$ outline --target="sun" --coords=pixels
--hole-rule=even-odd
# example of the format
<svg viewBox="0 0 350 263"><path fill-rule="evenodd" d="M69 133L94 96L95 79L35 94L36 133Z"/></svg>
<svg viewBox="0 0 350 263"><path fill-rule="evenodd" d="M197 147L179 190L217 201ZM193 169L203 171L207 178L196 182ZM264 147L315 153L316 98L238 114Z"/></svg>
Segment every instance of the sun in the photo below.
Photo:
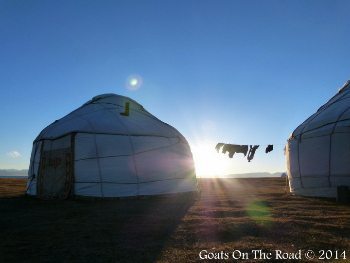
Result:
<svg viewBox="0 0 350 263"><path fill-rule="evenodd" d="M223 155L218 154L215 149L215 143L205 142L190 146L193 156L193 158L195 163L196 173L198 177L219 177L228 174L228 164Z"/></svg>

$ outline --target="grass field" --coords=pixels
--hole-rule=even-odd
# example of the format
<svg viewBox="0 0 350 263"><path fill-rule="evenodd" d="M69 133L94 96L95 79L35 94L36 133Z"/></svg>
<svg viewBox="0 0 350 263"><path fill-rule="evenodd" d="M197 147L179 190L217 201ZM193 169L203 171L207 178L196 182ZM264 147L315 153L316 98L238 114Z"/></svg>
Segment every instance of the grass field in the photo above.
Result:
<svg viewBox="0 0 350 263"><path fill-rule="evenodd" d="M103 200L77 199L61 201L46 201L24 196L25 179L0 179L0 262L194 262L200 260L199 253L203 250L218 253L222 251L230 254L230 259L216 262L233 262L231 254L235 249L249 254L249 259L239 262L288 262L284 260L256 260L252 258L251 250L258 249L271 253L275 250L292 253L301 249L303 253L312 248L316 253L320 250L333 250L332 262L350 262L350 206L340 205L331 200L297 197L285 193L285 181L279 178L250 179L200 179L201 195L195 200L187 196L181 196L162 198ZM334 260L334 250L345 251L347 260ZM297 262L317 262L303 259Z"/></svg>

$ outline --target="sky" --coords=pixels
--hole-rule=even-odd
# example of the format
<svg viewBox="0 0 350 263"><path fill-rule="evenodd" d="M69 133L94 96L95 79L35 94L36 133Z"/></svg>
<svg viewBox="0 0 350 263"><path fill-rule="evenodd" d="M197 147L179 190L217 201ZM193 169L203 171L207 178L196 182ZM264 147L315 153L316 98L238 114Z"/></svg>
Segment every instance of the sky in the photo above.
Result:
<svg viewBox="0 0 350 263"><path fill-rule="evenodd" d="M349 1L322 0L304 1L266 1L181 0L69 1L0 0L0 84L1 90L0 117L0 169L27 169L33 141L40 131L55 120L64 116L98 94L113 93L127 96L137 101L155 116L179 130L188 140L196 162L197 174L204 176L217 176L234 173L286 171L283 148L289 136L295 128L337 92L344 82L349 79L350 37ZM214 147L217 142L261 145L251 163L240 154L231 159L223 154L216 153ZM130 89L134 75L140 80L138 88ZM274 144L274 151L268 154L263 153L267 144Z"/></svg>

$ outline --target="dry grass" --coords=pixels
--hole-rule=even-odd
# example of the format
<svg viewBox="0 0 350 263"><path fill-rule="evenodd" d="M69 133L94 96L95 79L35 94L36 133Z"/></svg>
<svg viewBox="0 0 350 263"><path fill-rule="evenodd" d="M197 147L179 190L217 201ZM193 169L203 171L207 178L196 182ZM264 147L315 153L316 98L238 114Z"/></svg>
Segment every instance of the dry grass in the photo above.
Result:
<svg viewBox="0 0 350 263"><path fill-rule="evenodd" d="M199 260L199 252L204 249L214 252L239 250L249 252L253 249L261 249L267 252L277 249L287 252L295 252L299 249L317 251L321 249L345 250L350 260L350 206L340 205L331 200L297 197L284 193L284 180L276 177L263 179L200 179L201 197L195 200L186 196L179 196L171 198L162 198L115 200L85 200L45 201L23 196L26 180L16 179L0 179L0 262L191 262Z"/></svg>

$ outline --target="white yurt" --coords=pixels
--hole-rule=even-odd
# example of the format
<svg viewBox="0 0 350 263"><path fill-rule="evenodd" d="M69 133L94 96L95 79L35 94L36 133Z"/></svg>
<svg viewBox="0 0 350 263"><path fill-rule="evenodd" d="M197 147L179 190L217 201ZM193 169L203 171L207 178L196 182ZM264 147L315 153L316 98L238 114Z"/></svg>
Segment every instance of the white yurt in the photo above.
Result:
<svg viewBox="0 0 350 263"><path fill-rule="evenodd" d="M290 191L296 194L305 196L326 197L337 197L337 190L338 186L350 187L350 80L339 90L339 92L294 130L287 143L286 148L287 171L289 180Z"/></svg>
<svg viewBox="0 0 350 263"><path fill-rule="evenodd" d="M34 141L31 158L27 186L27 194L34 195L44 198L66 198L70 196L117 197L152 195L157 195L197 191L197 183L191 150L185 138L173 127L161 121L148 112L139 104L130 98L113 94L104 94L95 97L74 111L45 128Z"/></svg>

